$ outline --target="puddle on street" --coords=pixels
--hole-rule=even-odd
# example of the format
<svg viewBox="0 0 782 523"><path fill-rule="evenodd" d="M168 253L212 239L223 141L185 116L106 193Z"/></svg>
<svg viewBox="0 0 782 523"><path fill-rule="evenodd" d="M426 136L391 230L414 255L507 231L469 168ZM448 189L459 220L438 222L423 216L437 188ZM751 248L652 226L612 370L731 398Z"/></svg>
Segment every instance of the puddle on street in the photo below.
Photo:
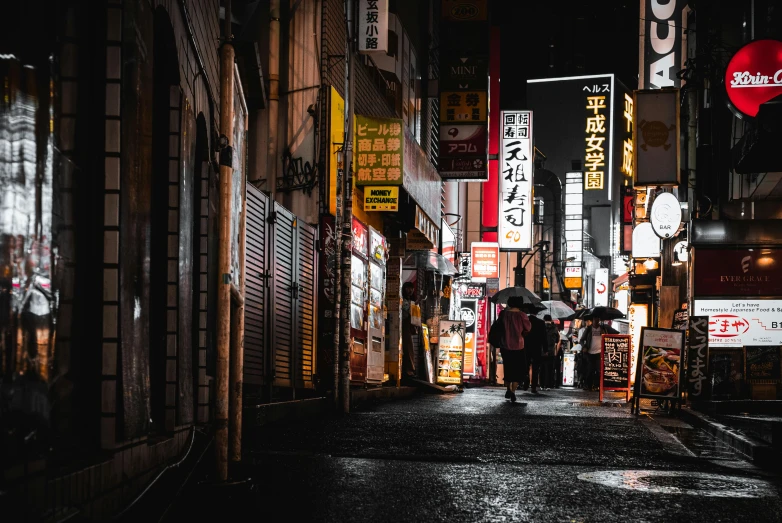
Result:
<svg viewBox="0 0 782 523"><path fill-rule="evenodd" d="M579 474L578 479L606 486L623 489L658 494L676 494L709 497L734 498L741 498L746 499L768 497L775 497L779 494L770 483L759 479L698 472L677 471L639 470L601 471Z"/></svg>
<svg viewBox="0 0 782 523"><path fill-rule="evenodd" d="M735 460L738 456L728 445L700 429L676 426L663 426L663 428L672 434L687 448L698 457L713 459Z"/></svg>

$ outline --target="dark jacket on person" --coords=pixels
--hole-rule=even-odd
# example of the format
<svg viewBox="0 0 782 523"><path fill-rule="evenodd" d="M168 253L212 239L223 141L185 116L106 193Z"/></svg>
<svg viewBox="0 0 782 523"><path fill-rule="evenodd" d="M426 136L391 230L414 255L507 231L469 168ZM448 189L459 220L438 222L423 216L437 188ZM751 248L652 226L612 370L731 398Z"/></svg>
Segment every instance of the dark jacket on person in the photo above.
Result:
<svg viewBox="0 0 782 523"><path fill-rule="evenodd" d="M533 359L541 357L547 344L547 334L545 321L534 315L529 315L531 326L531 328L525 339L525 345L528 357Z"/></svg>

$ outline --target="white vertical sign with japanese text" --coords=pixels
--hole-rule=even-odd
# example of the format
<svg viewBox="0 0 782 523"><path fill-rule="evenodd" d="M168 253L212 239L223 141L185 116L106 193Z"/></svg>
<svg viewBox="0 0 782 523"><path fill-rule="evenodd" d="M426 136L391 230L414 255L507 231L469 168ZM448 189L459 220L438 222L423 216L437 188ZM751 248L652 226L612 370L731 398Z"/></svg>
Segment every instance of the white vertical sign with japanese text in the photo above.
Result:
<svg viewBox="0 0 782 523"><path fill-rule="evenodd" d="M608 268L599 268L595 270L594 306L608 306L609 270Z"/></svg>
<svg viewBox="0 0 782 523"><path fill-rule="evenodd" d="M532 172L533 161L532 136L532 111L501 111L502 133L500 154L500 178L499 183L500 191L498 230L499 245L502 251L517 251L530 249L532 245Z"/></svg>
<svg viewBox="0 0 782 523"><path fill-rule="evenodd" d="M387 53L388 45L388 0L359 0L358 27L357 39L358 39L359 52L363 53L383 51Z"/></svg>

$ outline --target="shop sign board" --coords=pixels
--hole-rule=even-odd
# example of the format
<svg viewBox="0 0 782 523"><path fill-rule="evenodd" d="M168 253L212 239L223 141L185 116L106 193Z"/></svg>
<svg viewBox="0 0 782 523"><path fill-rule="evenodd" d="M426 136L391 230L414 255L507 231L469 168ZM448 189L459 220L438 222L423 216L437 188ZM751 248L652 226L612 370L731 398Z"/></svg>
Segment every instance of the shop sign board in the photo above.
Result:
<svg viewBox="0 0 782 523"><path fill-rule="evenodd" d="M399 186L371 186L364 189L364 211L387 211L394 212L398 211Z"/></svg>
<svg viewBox="0 0 782 523"><path fill-rule="evenodd" d="M725 73L725 85L730 106L734 111L746 116L755 117L759 110L760 105L782 94L782 41L767 39L752 41L740 48L729 61Z"/></svg>
<svg viewBox="0 0 782 523"><path fill-rule="evenodd" d="M456 253L456 237L451 227L446 223L445 219L441 219L441 226L440 236L441 242L441 254L455 266L456 266L456 261L455 257Z"/></svg>
<svg viewBox="0 0 782 523"><path fill-rule="evenodd" d="M403 184L404 139L403 132L403 121L398 119L379 118L361 115L356 115L355 146L355 162L356 186L378 185L382 186Z"/></svg>
<svg viewBox="0 0 782 523"><path fill-rule="evenodd" d="M441 55L440 66L440 89L444 91L453 91L477 89L482 90L488 90L488 56L469 53L445 53Z"/></svg>
<svg viewBox="0 0 782 523"><path fill-rule="evenodd" d="M708 367L709 353L708 331L709 321L709 316L694 316L689 318L687 361L687 388L690 400L707 400L710 395L710 387Z"/></svg>
<svg viewBox="0 0 782 523"><path fill-rule="evenodd" d="M679 102L679 89L653 90L635 91L633 107L634 115L633 138L635 159L633 169L634 187L646 186L678 185L680 177Z"/></svg>
<svg viewBox="0 0 782 523"><path fill-rule="evenodd" d="M684 68L682 56L686 43L687 15L687 0L669 0L665 2L658 0L640 0L640 18L641 30L639 34L640 55L639 80L639 86L644 89L672 87L680 87L681 81L676 73Z"/></svg>
<svg viewBox="0 0 782 523"><path fill-rule="evenodd" d="M678 330L687 330L689 318L688 317L688 311L685 307L684 309L678 309L674 312L672 320L672 324L671 328Z"/></svg>
<svg viewBox="0 0 782 523"><path fill-rule="evenodd" d="M442 0L441 9L442 19L454 22L486 21L488 14L488 0Z"/></svg>
<svg viewBox="0 0 782 523"><path fill-rule="evenodd" d="M762 345L782 345L782 300L775 300L721 299L713 300L695 299L692 312L694 316L709 316L709 346L716 347Z"/></svg>
<svg viewBox="0 0 782 523"><path fill-rule="evenodd" d="M632 257L639 258L660 257L661 253L661 239L655 232L650 222L641 222L633 228L632 239Z"/></svg>
<svg viewBox="0 0 782 523"><path fill-rule="evenodd" d="M472 90L470 91L445 91L440 93L440 120L441 124L453 124L457 123L466 124L473 124L487 121L488 113L488 91L484 90Z"/></svg>
<svg viewBox="0 0 782 523"><path fill-rule="evenodd" d="M470 249L472 263L471 272L472 279L499 278L499 244L491 242L473 242Z"/></svg>
<svg viewBox="0 0 782 523"><path fill-rule="evenodd" d="M678 400L680 397L681 365L684 354L684 332L678 330L644 327L641 332L640 349L636 380L635 384L636 392L635 397L637 403L641 397Z"/></svg>
<svg viewBox="0 0 782 523"><path fill-rule="evenodd" d="M693 284L695 297L716 296L758 297L765 296L771 297L782 296L782 249L721 249L715 250L695 249L693 257Z"/></svg>
<svg viewBox="0 0 782 523"><path fill-rule="evenodd" d="M609 272L609 268L599 268L595 270L594 305L596 306L608 306Z"/></svg>
<svg viewBox="0 0 782 523"><path fill-rule="evenodd" d="M357 35L358 45L358 49L360 53L368 53L381 51L386 53L388 49L388 25L389 20L388 5L388 0L358 0L358 31Z"/></svg>
<svg viewBox="0 0 782 523"><path fill-rule="evenodd" d="M676 235L682 220L681 206L677 197L671 193L666 192L658 195L653 202L650 215L650 221L654 233L661 238L666 239Z"/></svg>
<svg viewBox="0 0 782 523"><path fill-rule="evenodd" d="M443 180L476 181L486 181L488 174L488 163L486 157L474 157L454 158L442 157L439 162L439 173Z"/></svg>
<svg viewBox="0 0 782 523"><path fill-rule="evenodd" d="M566 266L564 269L564 285L566 289L582 289L582 267L578 267Z"/></svg>
<svg viewBox="0 0 782 523"><path fill-rule="evenodd" d="M480 378L485 378L487 366L486 363L486 355L487 333L488 327L487 323L488 319L488 299L478 299L478 309L476 333L476 371L475 375Z"/></svg>
<svg viewBox="0 0 782 523"><path fill-rule="evenodd" d="M533 157L532 142L533 138L532 111L501 111L501 123L502 133L500 155L499 179L500 195L498 224L498 235L500 251L516 251L527 250L532 247L532 209Z"/></svg>
<svg viewBox="0 0 782 523"><path fill-rule="evenodd" d="M477 338L478 308L478 302L474 299L461 299L460 317L464 322L465 326L464 345L464 360L463 375L468 377L475 375Z"/></svg>
<svg viewBox="0 0 782 523"><path fill-rule="evenodd" d="M472 179L470 180L484 181L487 177L488 139L488 129L487 124L470 124L460 125L441 125L439 138L440 174L443 179L455 178L461 180Z"/></svg>
<svg viewBox="0 0 782 523"><path fill-rule="evenodd" d="M626 334L604 334L602 338L599 399L603 400L604 391L626 391L626 402L630 399L631 350L632 344L631 336Z"/></svg>
<svg viewBox="0 0 782 523"><path fill-rule="evenodd" d="M436 380L439 385L462 384L463 378L462 372L464 361L465 321L440 320L439 325L439 337L437 375Z"/></svg>

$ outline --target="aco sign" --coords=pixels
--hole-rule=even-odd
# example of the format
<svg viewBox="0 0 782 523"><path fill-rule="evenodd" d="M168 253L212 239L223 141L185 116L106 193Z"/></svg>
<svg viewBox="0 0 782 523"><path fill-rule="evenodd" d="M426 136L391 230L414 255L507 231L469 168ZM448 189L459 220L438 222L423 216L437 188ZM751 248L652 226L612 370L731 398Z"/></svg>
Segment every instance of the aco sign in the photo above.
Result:
<svg viewBox="0 0 782 523"><path fill-rule="evenodd" d="M752 42L740 48L730 60L726 68L725 85L730 104L739 112L751 117L755 117L759 110L760 105L782 94L782 42L776 40L765 39Z"/></svg>

